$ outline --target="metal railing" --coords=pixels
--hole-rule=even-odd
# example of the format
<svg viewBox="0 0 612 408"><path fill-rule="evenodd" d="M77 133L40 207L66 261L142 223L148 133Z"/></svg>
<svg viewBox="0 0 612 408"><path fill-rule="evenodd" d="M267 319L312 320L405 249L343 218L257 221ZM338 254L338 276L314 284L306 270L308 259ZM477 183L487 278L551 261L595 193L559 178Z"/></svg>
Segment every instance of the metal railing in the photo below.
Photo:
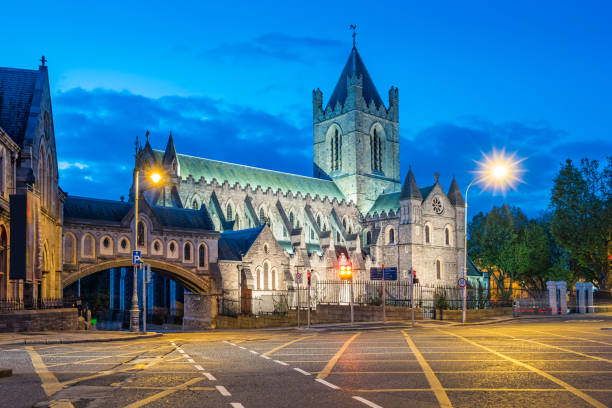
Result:
<svg viewBox="0 0 612 408"><path fill-rule="evenodd" d="M40 298L32 302L32 301L29 302L22 299L0 299L0 312L7 312L21 310L52 309L55 308L71 307L65 303L64 299L58 298Z"/></svg>

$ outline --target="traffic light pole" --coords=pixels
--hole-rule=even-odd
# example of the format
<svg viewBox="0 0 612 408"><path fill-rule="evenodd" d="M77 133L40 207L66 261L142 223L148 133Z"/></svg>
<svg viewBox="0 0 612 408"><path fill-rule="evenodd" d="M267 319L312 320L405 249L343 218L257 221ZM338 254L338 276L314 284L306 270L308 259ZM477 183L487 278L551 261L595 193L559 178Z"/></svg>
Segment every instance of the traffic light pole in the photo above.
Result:
<svg viewBox="0 0 612 408"><path fill-rule="evenodd" d="M385 282L384 263L382 266L382 296L383 316L383 323L386 323L386 287Z"/></svg>
<svg viewBox="0 0 612 408"><path fill-rule="evenodd" d="M350 289L350 306L351 322L351 326L354 325L354 316L353 297L353 285L352 276L350 280L349 279Z"/></svg>
<svg viewBox="0 0 612 408"><path fill-rule="evenodd" d="M311 298L311 282L309 277L308 281L307 294L308 305L307 322L307 326L310 330L310 325L311 323L310 318Z"/></svg>
<svg viewBox="0 0 612 408"><path fill-rule="evenodd" d="M300 324L300 287L299 282L298 280L297 287L297 326L299 330Z"/></svg>
<svg viewBox="0 0 612 408"><path fill-rule="evenodd" d="M412 269L410 269L410 296L411 316L411 327L414 328L415 326L414 302L413 300L414 288L414 277Z"/></svg>

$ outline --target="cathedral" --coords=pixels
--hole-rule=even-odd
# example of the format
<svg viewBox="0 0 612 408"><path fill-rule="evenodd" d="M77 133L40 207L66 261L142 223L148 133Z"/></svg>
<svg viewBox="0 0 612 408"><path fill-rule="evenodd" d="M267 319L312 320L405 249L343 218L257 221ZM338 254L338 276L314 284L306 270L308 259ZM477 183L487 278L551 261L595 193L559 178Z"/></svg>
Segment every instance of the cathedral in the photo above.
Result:
<svg viewBox="0 0 612 408"><path fill-rule="evenodd" d="M163 169L165 181L162 187L148 191L145 196L152 205L207 210L217 231L221 232L218 244L218 267L224 291L239 293L240 288L248 288L254 292L292 287L297 272L312 271L312 281L338 279L338 265L352 263L355 279L368 280L371 267L397 267L399 280L407 280L413 268L422 284L454 284L462 274L464 250L464 219L465 203L455 179L450 180L448 190L443 189L437 173L420 188L411 170L402 178L400 173L399 98L398 88L390 87L387 104L380 96L357 49L353 46L333 92L325 105L323 94L319 89L313 91L313 176L309 177L198 157L178 152L171 133L164 151L153 149L149 141L137 150L135 170Z"/></svg>

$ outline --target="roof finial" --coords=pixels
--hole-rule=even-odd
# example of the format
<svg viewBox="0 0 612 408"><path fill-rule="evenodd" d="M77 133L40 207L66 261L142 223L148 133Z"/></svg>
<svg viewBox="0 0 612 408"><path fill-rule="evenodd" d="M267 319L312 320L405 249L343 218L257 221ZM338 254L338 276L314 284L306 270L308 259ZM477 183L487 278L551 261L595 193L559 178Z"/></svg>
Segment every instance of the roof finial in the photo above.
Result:
<svg viewBox="0 0 612 408"><path fill-rule="evenodd" d="M43 55L40 60L42 65L40 66L45 66L45 64L48 60L46 59L44 55Z"/></svg>
<svg viewBox="0 0 612 408"><path fill-rule="evenodd" d="M149 143L149 131L147 130L145 135L147 140L147 143Z"/></svg>
<svg viewBox="0 0 612 408"><path fill-rule="evenodd" d="M438 172L437 172L436 171L434 175L436 179L436 181L437 183L440 175Z"/></svg>
<svg viewBox="0 0 612 408"><path fill-rule="evenodd" d="M353 24L350 24L350 29L353 30L352 36L353 38L353 48L357 47L356 46L356 28L357 26Z"/></svg>

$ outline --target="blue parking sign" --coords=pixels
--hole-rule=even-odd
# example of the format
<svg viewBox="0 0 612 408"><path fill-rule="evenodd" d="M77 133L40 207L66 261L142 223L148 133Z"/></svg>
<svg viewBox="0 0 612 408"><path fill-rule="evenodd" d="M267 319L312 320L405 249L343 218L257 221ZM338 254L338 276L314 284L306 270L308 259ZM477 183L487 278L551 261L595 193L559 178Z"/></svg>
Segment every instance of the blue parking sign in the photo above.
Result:
<svg viewBox="0 0 612 408"><path fill-rule="evenodd" d="M140 264L142 263L141 258L141 251L139 250L133 250L132 253L132 263L135 265Z"/></svg>

